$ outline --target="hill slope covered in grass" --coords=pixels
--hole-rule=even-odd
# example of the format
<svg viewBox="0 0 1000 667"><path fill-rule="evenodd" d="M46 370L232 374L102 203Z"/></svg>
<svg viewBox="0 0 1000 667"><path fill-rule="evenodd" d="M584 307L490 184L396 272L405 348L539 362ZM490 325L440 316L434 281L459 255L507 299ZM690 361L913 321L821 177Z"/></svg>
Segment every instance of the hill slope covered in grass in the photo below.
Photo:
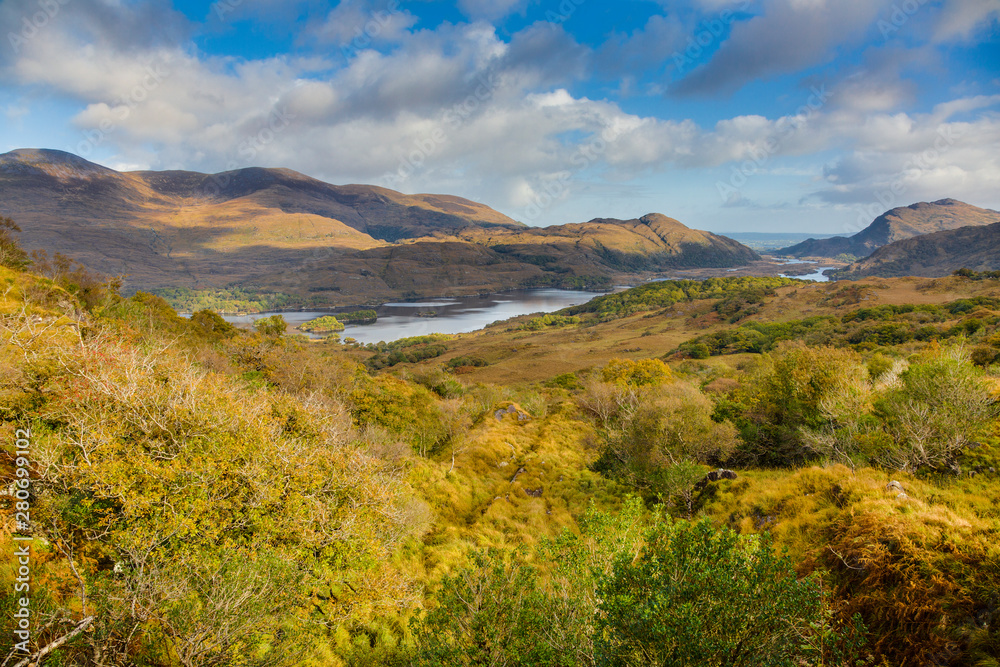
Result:
<svg viewBox="0 0 1000 667"><path fill-rule="evenodd" d="M259 322L256 331L237 331L209 310L181 319L163 300L145 293L122 299L114 287L39 264L25 271L8 230L0 233L0 330L0 480L4 488L28 470L28 500L1 496L4 530L0 532L0 634L14 637L14 534L33 535L30 654L63 664L227 665L584 665L677 660L716 665L736 655L749 664L988 664L998 653L1000 458L1000 282L970 278L869 280L850 285L742 278L659 283L600 298L572 312L511 320L473 334L401 341L393 350L287 337L281 318ZM18 431L30 433L29 457L14 455Z"/></svg>
<svg viewBox="0 0 1000 667"><path fill-rule="evenodd" d="M284 305L358 305L410 296L493 292L525 286L606 287L624 275L675 268L734 267L759 259L755 252L730 239L691 229L663 215L653 214L631 221L603 220L544 228L529 228L486 206L454 196L426 194L408 195L371 185L332 185L286 169L249 168L216 174L175 171L117 172L60 151L21 149L0 155L0 210L22 225L24 247L65 254L106 275L124 275L126 291L168 289L249 291L270 294Z"/></svg>

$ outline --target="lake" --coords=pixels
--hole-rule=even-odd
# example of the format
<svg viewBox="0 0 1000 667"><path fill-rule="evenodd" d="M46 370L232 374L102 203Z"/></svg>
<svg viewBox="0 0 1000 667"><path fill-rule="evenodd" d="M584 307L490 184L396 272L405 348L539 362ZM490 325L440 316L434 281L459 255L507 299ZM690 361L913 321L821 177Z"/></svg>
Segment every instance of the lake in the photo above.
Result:
<svg viewBox="0 0 1000 667"><path fill-rule="evenodd" d="M525 289L481 296L451 297L410 302L397 302L387 303L375 309L378 315L378 322L368 325L349 325L340 333L341 339L351 337L362 343L388 342L402 338L433 333L466 333L480 329L493 322L521 315L539 312L546 313L587 302L601 293L554 289ZM280 313L291 326L297 326L313 319L337 312L328 310L270 312L248 315L223 315L225 320L235 324L248 325L257 319Z"/></svg>
<svg viewBox="0 0 1000 667"><path fill-rule="evenodd" d="M825 282L829 281L829 277L823 274L824 271L834 268L829 266L825 267L821 266L809 274L795 275L778 274L782 277L821 282ZM791 259L778 260L782 263L790 265L797 264L815 264L816 262L807 260Z"/></svg>

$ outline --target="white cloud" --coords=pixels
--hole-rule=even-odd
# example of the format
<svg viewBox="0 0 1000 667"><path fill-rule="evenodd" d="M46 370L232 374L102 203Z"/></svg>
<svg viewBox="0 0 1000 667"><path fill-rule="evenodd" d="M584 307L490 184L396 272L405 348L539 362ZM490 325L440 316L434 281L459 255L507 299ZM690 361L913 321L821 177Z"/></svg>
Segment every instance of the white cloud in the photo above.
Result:
<svg viewBox="0 0 1000 667"><path fill-rule="evenodd" d="M1000 16L1000 0L950 0L943 5L934 30L934 37L936 41L948 41L956 39L967 39L975 32L997 21Z"/></svg>
<svg viewBox="0 0 1000 667"><path fill-rule="evenodd" d="M362 48L348 60L278 57L256 60L204 56L188 45L115 41L89 21L54 23L45 37L30 41L3 73L26 88L53 91L78 103L79 144L114 152L113 164L215 171L252 165L289 167L334 182L378 182L408 191L451 192L484 200L515 216L543 197L564 201L647 176L756 162L755 174L797 175L817 199L841 204L869 201L874 190L902 180L910 197L970 195L1000 185L1000 119L992 111L1000 102L997 97L973 96L948 101L921 115L900 111L913 92L892 67L845 78L834 90L830 103L801 108L779 118L747 113L702 126L686 118L667 119L627 112L617 103L574 95L572 82L584 75L588 53L559 26L536 23L504 41L488 23L477 22L413 31L408 19L383 36L396 42L391 51ZM850 26L864 26L872 12L854 0L773 0L759 25L747 21L704 72L739 55L755 61L710 85L734 86L751 77L824 58ZM681 38L673 19L654 17L640 31L614 38L601 54L625 63L659 59ZM810 38L816 42L795 64L784 58L784 48L766 44L758 57L751 54L752 37L786 29L791 17L807 17L794 44ZM906 161L934 146L940 131L952 132L956 140L914 169ZM731 207L753 200L742 191L730 203ZM350 37L350 31L325 36L334 41ZM814 169L802 164L802 156L815 156ZM819 181L814 178L824 160L829 162ZM339 26L352 24L343 8ZM811 93L805 89L796 104L805 104ZM121 25L135 25L134 18L119 17Z"/></svg>

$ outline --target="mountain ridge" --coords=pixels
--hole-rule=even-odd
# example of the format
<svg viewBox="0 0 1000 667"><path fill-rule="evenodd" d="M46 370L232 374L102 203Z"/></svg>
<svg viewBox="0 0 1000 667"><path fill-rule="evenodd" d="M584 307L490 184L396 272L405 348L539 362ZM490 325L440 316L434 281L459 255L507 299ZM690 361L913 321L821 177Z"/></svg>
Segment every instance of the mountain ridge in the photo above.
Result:
<svg viewBox="0 0 1000 667"><path fill-rule="evenodd" d="M811 239L775 251L776 254L798 257L835 257L842 254L852 255L856 257L867 257L879 248L901 240L927 234L970 226L980 226L1000 222L1000 212L981 208L950 198L930 202L920 202L887 211L873 220L865 229L850 237L835 237L824 239Z"/></svg>
<svg viewBox="0 0 1000 667"><path fill-rule="evenodd" d="M981 226L969 226L927 234L900 240L879 248L869 256L850 265L835 275L839 278L853 279L872 276L883 277L915 276L924 277L944 277L963 267L974 271L992 271L1000 269L1000 222L991 225Z"/></svg>
<svg viewBox="0 0 1000 667"><path fill-rule="evenodd" d="M529 227L481 203L446 194L406 194L373 185L333 185L289 169L256 167L211 174L182 170L117 172L66 152L41 149L19 149L0 156L0 212L14 218L22 226L24 246L69 255L103 274L128 274L126 289L254 287L263 290L288 290L331 305L364 303L414 294L496 291L525 286L608 286L621 275L678 268L743 266L761 258L754 251L728 238L690 228L660 213L629 220L604 218L544 228Z"/></svg>

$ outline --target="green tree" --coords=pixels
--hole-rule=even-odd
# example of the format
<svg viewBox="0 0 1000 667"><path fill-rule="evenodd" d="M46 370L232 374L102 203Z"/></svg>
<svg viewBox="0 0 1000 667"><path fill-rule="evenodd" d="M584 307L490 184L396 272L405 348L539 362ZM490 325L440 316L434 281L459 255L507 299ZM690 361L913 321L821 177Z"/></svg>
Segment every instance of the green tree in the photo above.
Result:
<svg viewBox="0 0 1000 667"><path fill-rule="evenodd" d="M415 636L420 648L413 662L417 665L437 666L442 665L464 666L483 665L529 666L540 665L576 665L571 661L563 661L543 638L545 627L545 601L540 589L539 574L536 568L519 559L510 559L495 551L474 554L471 566L445 578L437 595L437 605L423 621L415 624Z"/></svg>
<svg viewBox="0 0 1000 667"><path fill-rule="evenodd" d="M21 232L21 229L11 218L0 216L0 266L4 266L17 270L25 269L31 263L26 252L20 246L12 234L12 232Z"/></svg>
<svg viewBox="0 0 1000 667"><path fill-rule="evenodd" d="M803 430L822 428L829 420L823 409L824 402L841 392L843 387L864 384L868 378L868 370L854 351L825 347L810 347L801 342L781 343L775 352L762 357L757 367L728 400L722 402L716 413L716 418L730 418L739 430L742 443L737 454L743 460L764 465L787 466L801 463L813 453L803 434Z"/></svg>
<svg viewBox="0 0 1000 667"><path fill-rule="evenodd" d="M900 375L899 385L889 390L875 405L876 414L881 418L893 444L883 452L881 458L884 465L895 468L913 470L923 467L945 469L955 466L957 457L998 414L998 405L990 395L983 381L983 371L972 364L964 350L957 348L946 351L932 351L928 357L913 364Z"/></svg>
<svg viewBox="0 0 1000 667"><path fill-rule="evenodd" d="M824 624L824 602L821 587L814 578L798 579L789 559L775 555L769 536L741 536L727 528L716 531L706 518L696 523L666 520L655 525L647 535L645 546L637 558L625 553L615 564L611 576L598 588L601 599L596 629L598 664L613 667L748 665L789 667L814 663L810 658L834 653L831 647L841 638L825 630L825 638L814 636Z"/></svg>
<svg viewBox="0 0 1000 667"><path fill-rule="evenodd" d="M253 325L256 330L263 335L276 337L284 334L287 330L287 324L282 315L278 314L265 318L261 318L255 321Z"/></svg>

